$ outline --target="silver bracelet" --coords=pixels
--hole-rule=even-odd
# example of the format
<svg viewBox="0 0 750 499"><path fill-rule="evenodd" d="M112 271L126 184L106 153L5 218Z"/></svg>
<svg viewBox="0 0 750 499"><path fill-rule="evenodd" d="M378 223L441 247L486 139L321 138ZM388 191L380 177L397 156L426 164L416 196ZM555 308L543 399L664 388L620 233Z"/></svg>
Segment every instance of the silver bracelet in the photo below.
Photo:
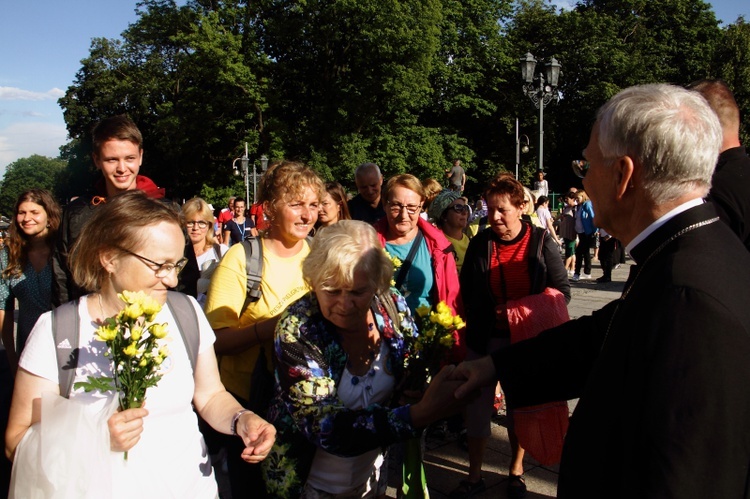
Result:
<svg viewBox="0 0 750 499"><path fill-rule="evenodd" d="M232 419L231 426L231 434L236 436L238 435L237 430L237 425L241 416L245 413L249 413L248 412L252 414L252 411L251 411L247 409L241 409L235 413Z"/></svg>

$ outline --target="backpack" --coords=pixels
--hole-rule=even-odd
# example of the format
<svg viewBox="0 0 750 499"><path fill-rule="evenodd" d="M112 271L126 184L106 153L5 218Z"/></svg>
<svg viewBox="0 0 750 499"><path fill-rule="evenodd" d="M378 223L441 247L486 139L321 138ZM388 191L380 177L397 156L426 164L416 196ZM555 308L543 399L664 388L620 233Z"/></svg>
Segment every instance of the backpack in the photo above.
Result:
<svg viewBox="0 0 750 499"><path fill-rule="evenodd" d="M52 327L53 337L56 347L60 392L61 396L68 398L72 389L76 369L78 365L80 336L80 319L78 312L79 298L64 304L52 311ZM194 374L200 343L200 333L198 327L198 319L195 309L187 296L180 292L168 291L167 296L167 304L174 318L183 340Z"/></svg>
<svg viewBox="0 0 750 499"><path fill-rule="evenodd" d="M242 245L245 251L246 261L245 265L247 278L246 285L246 299L242 311L246 309L249 304L258 301L262 295L261 283L263 263L263 251L262 244L259 237L253 236L248 236L242 241ZM312 239L309 235L306 239L309 247L312 243Z"/></svg>

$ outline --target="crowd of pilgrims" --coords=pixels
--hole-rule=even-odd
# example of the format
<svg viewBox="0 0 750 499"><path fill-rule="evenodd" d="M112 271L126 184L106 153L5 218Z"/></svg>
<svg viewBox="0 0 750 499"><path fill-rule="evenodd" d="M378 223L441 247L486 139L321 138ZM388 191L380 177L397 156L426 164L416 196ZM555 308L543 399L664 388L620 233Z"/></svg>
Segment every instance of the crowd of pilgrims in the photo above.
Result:
<svg viewBox="0 0 750 499"><path fill-rule="evenodd" d="M739 379L747 375L749 315L744 287L750 265L744 189L749 158L738 140L738 108L724 82L706 81L691 90L661 83L623 89L599 110L584 157L572 165L591 194L570 188L553 218L543 171L528 190L511 174L499 173L486 184L475 204L462 196L467 176L456 159L444 179L420 179L407 173L385 179L376 163L363 163L353 172L358 193L350 198L338 183L325 184L312 168L296 161L276 161L262 176L255 202L234 197L222 211L195 197L179 206L141 172L144 138L126 115L104 119L93 128L92 161L102 175L89 193L61 207L46 189L29 189L18 198L0 256L1 336L13 385L12 397L2 397L7 463L0 467L0 486L13 497L126 498L138 489L148 497L386 498L387 483L402 480L405 497L427 497L418 445L426 429L444 424L463 434L469 462L467 474L449 494L456 499L479 495L486 489L482 468L493 416L506 396L511 454L505 484L510 499L525 497L524 455L544 465L562 461L558 483L559 497L603 497L609 493L631 497L736 497L747 492L747 416L750 404ZM622 258L620 241L594 224L594 203L599 223L621 237L635 263L621 297L588 316L569 321L570 281L592 278L592 251L600 259L605 284ZM414 384L413 348L433 333L419 319L431 308L452 336L429 383ZM136 379L152 363L159 374L139 403L124 404L110 380ZM154 326L130 325L126 346L112 347L113 323L144 319ZM130 371L112 363L121 356L139 359ZM566 400L581 397L569 426ZM144 335L153 342L148 353L135 348ZM228 477L229 487L218 489L217 472ZM721 468L722 481L700 470ZM401 464L403 477L387 476ZM622 405L640 410L635 418Z"/></svg>
<svg viewBox="0 0 750 499"><path fill-rule="evenodd" d="M419 334L415 319L417 307L445 302L453 314L487 326L457 330L447 364L486 354L511 340L503 304L554 287L565 305L571 290L545 196L536 205L531 191L507 174L498 175L472 207L458 185L444 190L439 181L401 173L385 181L377 164L365 163L354 171L358 193L352 197L336 182L324 183L312 169L298 162L281 161L271 166L261 179L256 203L233 197L222 210L197 197L177 206L148 178L138 174L143 152L139 130L126 116L102 120L95 131L93 160L103 176L91 197L80 197L62 209L49 191L30 188L18 198L1 257L2 336L15 385L6 436L6 453L15 463L11 488L19 497L33 489L44 494L58 486L51 477L64 471L75 488L77 476L92 475L91 465L75 471L75 462L41 472L35 469L35 438L48 438L39 416L41 393L54 392L86 406L93 415L105 411L110 451L128 452L129 459L104 460L99 478L77 492L93 497L102 486L113 488L135 472L147 477L145 484L161 496L217 497L218 491L210 461L228 476L234 498L251 489L257 497L384 497L388 479L388 451L438 420L457 428L470 421L464 434L472 459L472 471L453 496L474 495L492 415L502 394L489 387L465 408L452 396L456 385L441 372L424 392L407 400L402 386L407 336ZM168 297L176 291L194 297L198 359L191 364L187 337L180 343L175 330L161 381L149 390L143 407L114 411L106 395L61 386L53 308L75 299L79 342L74 358L76 382L113 369L95 329L120 310L122 290L144 291L166 305L157 317L173 330L180 327ZM513 456L509 472L515 480L508 492L524 495L523 449L510 428ZM247 264L253 247L258 266L259 293L250 292ZM169 449L170 464L153 475L154 457ZM532 258L539 248L545 258Z"/></svg>

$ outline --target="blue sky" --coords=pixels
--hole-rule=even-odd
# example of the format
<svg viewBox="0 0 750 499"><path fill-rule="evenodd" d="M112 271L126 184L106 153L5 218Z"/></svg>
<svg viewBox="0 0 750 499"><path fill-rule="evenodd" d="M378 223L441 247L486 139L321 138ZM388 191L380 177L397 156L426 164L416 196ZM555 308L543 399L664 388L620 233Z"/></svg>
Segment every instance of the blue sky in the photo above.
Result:
<svg viewBox="0 0 750 499"><path fill-rule="evenodd" d="M136 0L0 0L0 128L0 175L4 173L6 166L18 159L34 154L55 157L59 154L59 147L68 141L67 133L57 100L73 82L76 73L80 68L80 61L88 56L91 40L96 37L117 38L136 18L135 10ZM715 0L710 2L720 20L730 24L741 14L750 22L750 0ZM556 6L568 8L576 2L570 0L552 0Z"/></svg>

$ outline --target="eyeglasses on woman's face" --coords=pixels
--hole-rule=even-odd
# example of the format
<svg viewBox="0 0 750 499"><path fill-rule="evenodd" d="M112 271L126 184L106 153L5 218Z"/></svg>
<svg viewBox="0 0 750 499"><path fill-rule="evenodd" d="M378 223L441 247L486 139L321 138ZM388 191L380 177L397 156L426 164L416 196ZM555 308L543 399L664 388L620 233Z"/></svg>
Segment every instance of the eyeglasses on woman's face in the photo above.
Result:
<svg viewBox="0 0 750 499"><path fill-rule="evenodd" d="M422 204L409 204L405 205L394 201L389 201L388 204L390 212L394 215L399 215L405 208L409 215L413 215L419 212L421 208Z"/></svg>
<svg viewBox="0 0 750 499"><path fill-rule="evenodd" d="M154 271L155 278L163 278L165 277L175 270L178 275L183 269L189 260L184 257L174 263L170 262L159 263L142 256L119 246L115 246L120 250L138 259L147 266Z"/></svg>
<svg viewBox="0 0 750 499"><path fill-rule="evenodd" d="M186 226L191 229L195 227L199 228L200 229L205 229L209 226L209 222L201 220L202 221L190 221L186 222Z"/></svg>
<svg viewBox="0 0 750 499"><path fill-rule="evenodd" d="M464 204L458 204L450 206L447 209L455 212L459 214L466 213L470 212L469 211L469 206Z"/></svg>

